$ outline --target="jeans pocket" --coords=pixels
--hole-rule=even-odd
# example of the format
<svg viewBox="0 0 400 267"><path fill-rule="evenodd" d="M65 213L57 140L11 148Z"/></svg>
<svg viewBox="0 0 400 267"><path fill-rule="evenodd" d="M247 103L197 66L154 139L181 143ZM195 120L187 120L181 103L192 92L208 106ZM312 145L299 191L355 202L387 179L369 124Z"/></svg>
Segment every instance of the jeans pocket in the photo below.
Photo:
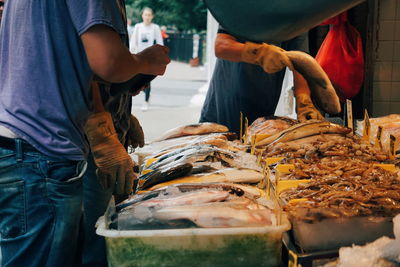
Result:
<svg viewBox="0 0 400 267"><path fill-rule="evenodd" d="M87 167L87 161L81 161L77 163L72 162L49 163L48 178L47 180L51 183L61 185L68 185L72 184L76 182L80 182L86 171Z"/></svg>
<svg viewBox="0 0 400 267"><path fill-rule="evenodd" d="M25 194L24 181L9 181L4 183L0 182L0 235L2 239L15 238L26 233L26 221L25 198Z"/></svg>
<svg viewBox="0 0 400 267"><path fill-rule="evenodd" d="M15 164L16 160L15 159L15 155L16 155L15 151L7 149L1 148L0 149L0 169L3 169L11 165Z"/></svg>

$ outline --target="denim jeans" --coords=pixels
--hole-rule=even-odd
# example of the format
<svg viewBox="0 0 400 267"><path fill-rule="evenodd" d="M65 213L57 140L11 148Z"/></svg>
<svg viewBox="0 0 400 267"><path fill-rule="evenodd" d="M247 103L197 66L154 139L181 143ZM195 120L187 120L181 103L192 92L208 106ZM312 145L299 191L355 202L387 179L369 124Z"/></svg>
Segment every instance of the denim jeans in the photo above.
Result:
<svg viewBox="0 0 400 267"><path fill-rule="evenodd" d="M109 265L107 263L105 241L103 236L98 236L95 232L96 230L95 225L99 217L104 215L107 207L112 196L112 189L103 189L98 180L96 173L96 167L92 156L89 156L87 170L84 176L83 182L84 200L83 199L84 207L84 246L83 251L82 266L88 266L105 267Z"/></svg>
<svg viewBox="0 0 400 267"><path fill-rule="evenodd" d="M15 149L2 148L0 143L0 245L2 257L1 266L79 266L81 261L81 232L80 227L82 219L82 177L86 169L87 164L83 161L58 161L50 158L39 152L24 151L20 145L16 145ZM15 139L18 144L21 140Z"/></svg>

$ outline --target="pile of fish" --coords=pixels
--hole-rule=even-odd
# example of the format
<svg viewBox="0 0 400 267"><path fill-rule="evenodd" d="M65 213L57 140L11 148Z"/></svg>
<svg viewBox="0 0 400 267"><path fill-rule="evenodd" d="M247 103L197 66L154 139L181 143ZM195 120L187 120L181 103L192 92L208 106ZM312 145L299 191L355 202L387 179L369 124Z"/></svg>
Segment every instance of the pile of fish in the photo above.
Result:
<svg viewBox="0 0 400 267"><path fill-rule="evenodd" d="M249 227L268 226L276 222L272 209L272 202L266 201L262 191L255 186L265 178L256 162L256 156L246 152L249 147L232 138L237 137L227 131L226 127L208 123L204 123L171 130L157 141L145 147L147 154L141 167L141 173L137 186L137 193L118 205L112 217L110 227L121 230L144 229L182 228L193 227L215 228L224 227Z"/></svg>
<svg viewBox="0 0 400 267"><path fill-rule="evenodd" d="M292 218L304 220L309 222L326 218L361 216L376 216L391 217L400 212L400 179L398 173L384 169L378 164L385 163L396 163L389 160L387 153L365 141L359 137L351 134L350 129L325 121L308 121L308 122L296 124L282 131L260 141L257 145L263 149L263 157L283 157L279 164L294 164L294 170L287 174L279 175L279 180L297 180L310 179L309 182L303 183L298 186L287 189L280 192L280 197L286 205L285 209ZM274 182L274 174L271 178Z"/></svg>
<svg viewBox="0 0 400 267"><path fill-rule="evenodd" d="M117 212L112 219L111 228L122 230L145 229L183 228L194 227L213 228L230 227L251 227L271 225L275 219L271 209L259 204L254 200L259 196L246 189L246 186L236 186L235 184L223 183L213 183L205 184L183 184L164 187L157 190L134 196L115 207Z"/></svg>
<svg viewBox="0 0 400 267"><path fill-rule="evenodd" d="M154 185L172 180L181 177L190 176L201 180L208 179L202 176L210 176L209 172L230 168L236 168L236 170L225 174L229 182L230 176L235 180L237 176L243 176L243 172L248 173L251 169L258 173L260 168L256 163L256 157L243 151L234 151L220 148L213 145L203 144L199 145L187 146L169 151L168 153L158 153L158 155L147 158L142 168L143 175L139 177L139 189L142 190Z"/></svg>

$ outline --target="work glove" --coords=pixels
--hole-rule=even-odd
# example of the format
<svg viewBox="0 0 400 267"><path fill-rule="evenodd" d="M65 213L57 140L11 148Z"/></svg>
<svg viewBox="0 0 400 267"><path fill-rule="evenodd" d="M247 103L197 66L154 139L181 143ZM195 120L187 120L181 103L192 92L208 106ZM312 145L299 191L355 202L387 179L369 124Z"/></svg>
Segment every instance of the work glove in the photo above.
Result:
<svg viewBox="0 0 400 267"><path fill-rule="evenodd" d="M128 146L135 148L139 147L143 147L145 143L144 138L144 133L142 128L138 120L135 116L131 115L129 129L127 133L127 138Z"/></svg>
<svg viewBox="0 0 400 267"><path fill-rule="evenodd" d="M250 42L246 42L242 51L241 56L243 62L260 65L264 70L265 72L269 73L273 73L282 70L286 65L289 69L293 70L293 66L288 56L284 52L286 51L281 48L273 45L269 45L265 43L259 44L254 43Z"/></svg>
<svg viewBox="0 0 400 267"><path fill-rule="evenodd" d="M101 185L105 188L113 188L113 192L117 194L129 194L132 192L133 182L136 177L133 170L134 164L131 158L119 140L114 127L110 113L106 112L102 112L98 113L95 113L89 117L84 127L85 133L89 141L91 149L97 168L98 168L96 172Z"/></svg>
<svg viewBox="0 0 400 267"><path fill-rule="evenodd" d="M321 114L316 108L312 102L310 95L306 94L303 93L296 96L296 107L297 119L301 122L308 120L314 119L319 120L324 120L324 118Z"/></svg>

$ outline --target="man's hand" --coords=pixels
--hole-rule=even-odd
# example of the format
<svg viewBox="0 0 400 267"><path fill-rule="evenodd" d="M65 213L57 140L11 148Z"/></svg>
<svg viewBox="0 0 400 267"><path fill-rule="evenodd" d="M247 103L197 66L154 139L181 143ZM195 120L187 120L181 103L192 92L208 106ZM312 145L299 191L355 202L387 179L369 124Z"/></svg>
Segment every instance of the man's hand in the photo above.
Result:
<svg viewBox="0 0 400 267"><path fill-rule="evenodd" d="M134 163L123 146L119 141L113 125L111 115L107 112L93 113L88 119L84 127L85 133L89 141L91 149L97 168L97 175L101 183L104 188L114 188L114 193L119 194L132 193L133 181L137 178L133 171Z"/></svg>
<svg viewBox="0 0 400 267"><path fill-rule="evenodd" d="M166 65L170 63L170 59L168 55L169 51L168 47L156 44L134 55L139 58L141 63L144 64L145 71L141 73L156 75L163 75L166 69Z"/></svg>
<svg viewBox="0 0 400 267"><path fill-rule="evenodd" d="M260 65L264 70L265 72L269 73L273 73L282 70L286 65L289 69L293 70L293 66L290 60L283 49L279 47L273 45L269 45L265 43L259 44L254 43L250 42L246 42L242 51L241 56L243 62Z"/></svg>
<svg viewBox="0 0 400 267"><path fill-rule="evenodd" d="M320 120L324 120L324 118L321 114L315 107L309 95L304 93L296 96L296 111L298 120L302 122L308 120L313 119Z"/></svg>
<svg viewBox="0 0 400 267"><path fill-rule="evenodd" d="M134 148L138 147L143 147L145 143L144 138L144 133L142 128L138 120L135 116L131 115L130 120L130 125L129 129L127 133L128 145L133 147Z"/></svg>

